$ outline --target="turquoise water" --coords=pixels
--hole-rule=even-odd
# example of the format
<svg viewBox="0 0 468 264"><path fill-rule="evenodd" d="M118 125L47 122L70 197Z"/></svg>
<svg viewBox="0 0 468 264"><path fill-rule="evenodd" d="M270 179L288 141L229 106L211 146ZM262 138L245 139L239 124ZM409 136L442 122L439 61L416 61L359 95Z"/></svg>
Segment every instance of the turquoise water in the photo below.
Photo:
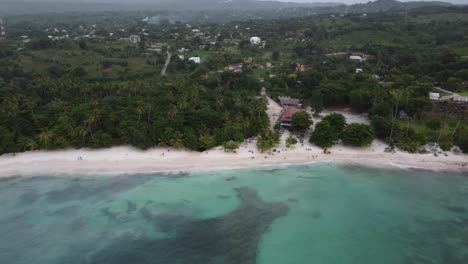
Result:
<svg viewBox="0 0 468 264"><path fill-rule="evenodd" d="M0 263L16 264L21 263L51 264L60 263L125 263L206 264L210 263L263 264L300 264L309 263L332 264L342 263L371 264L379 263L404 264L417 263L468 264L468 175L419 171L381 170L360 167L320 164L315 165L211 172L207 173L164 175L138 175L107 177L41 177L4 179L0 181Z"/></svg>

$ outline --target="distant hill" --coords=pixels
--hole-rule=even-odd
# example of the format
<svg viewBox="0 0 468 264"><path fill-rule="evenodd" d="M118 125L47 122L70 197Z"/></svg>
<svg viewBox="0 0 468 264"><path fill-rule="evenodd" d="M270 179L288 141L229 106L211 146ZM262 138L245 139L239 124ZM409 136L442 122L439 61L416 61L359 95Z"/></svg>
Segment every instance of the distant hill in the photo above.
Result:
<svg viewBox="0 0 468 264"><path fill-rule="evenodd" d="M445 2L437 1L423 1L405 2L401 2L394 0L378 0L373 2L369 2L365 4L355 4L348 7L347 10L349 12L358 12L367 13L380 12L392 10L408 10L425 7L432 6L452 6L453 4Z"/></svg>
<svg viewBox="0 0 468 264"><path fill-rule="evenodd" d="M124 0L19 0L0 0L0 15L41 13L60 12L71 12L78 11L82 12L99 11L136 10L170 10L174 11L199 10L244 10L248 11L269 10L289 10L297 8L298 13L304 13L304 9L316 13L368 13L392 10L409 10L417 8L432 6L452 6L452 4L445 2L401 2L394 0L379 0L362 4L347 5L337 2L317 2L307 3L285 2L270 0L261 1L259 0L134 0L132 1Z"/></svg>

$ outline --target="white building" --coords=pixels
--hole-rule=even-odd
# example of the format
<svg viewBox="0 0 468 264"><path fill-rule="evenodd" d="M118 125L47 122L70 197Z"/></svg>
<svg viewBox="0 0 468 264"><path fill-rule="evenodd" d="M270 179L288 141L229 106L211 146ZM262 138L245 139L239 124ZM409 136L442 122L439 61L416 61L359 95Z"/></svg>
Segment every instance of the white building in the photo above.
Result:
<svg viewBox="0 0 468 264"><path fill-rule="evenodd" d="M129 37L129 41L132 43L136 44L140 42L141 42L141 37L137 35L132 35Z"/></svg>
<svg viewBox="0 0 468 264"><path fill-rule="evenodd" d="M455 96L453 99L454 101L459 102L468 102L468 96Z"/></svg>
<svg viewBox="0 0 468 264"><path fill-rule="evenodd" d="M1 40L6 38L6 34L4 25L3 20L4 19L0 18L0 40Z"/></svg>
<svg viewBox="0 0 468 264"><path fill-rule="evenodd" d="M355 62L361 62L365 60L360 56L355 56L353 55L349 57L349 59Z"/></svg>
<svg viewBox="0 0 468 264"><path fill-rule="evenodd" d="M258 37L251 37L250 39L250 43L253 45L259 45L261 43L261 39Z"/></svg>
<svg viewBox="0 0 468 264"><path fill-rule="evenodd" d="M191 57L190 56L189 61L195 62L193 63L200 64L201 62L201 58L199 57Z"/></svg>
<svg viewBox="0 0 468 264"><path fill-rule="evenodd" d="M439 100L440 98L440 93L434 93L430 92L429 95L430 100Z"/></svg>

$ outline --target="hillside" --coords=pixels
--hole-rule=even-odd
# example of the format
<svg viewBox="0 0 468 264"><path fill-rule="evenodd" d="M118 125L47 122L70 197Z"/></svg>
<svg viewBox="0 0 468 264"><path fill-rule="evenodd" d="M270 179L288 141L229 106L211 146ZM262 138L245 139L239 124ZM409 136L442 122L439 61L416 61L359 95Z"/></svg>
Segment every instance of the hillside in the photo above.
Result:
<svg viewBox="0 0 468 264"><path fill-rule="evenodd" d="M94 2L69 1L65 0L47 1L42 0L38 1L25 0L25 1L0 0L0 15L25 14L60 12L95 12L99 11L142 10L148 11L153 10L185 11L190 10L210 10L214 11L219 10L227 11L232 10L240 10L253 12L264 11L286 11L292 15L298 16L303 15L307 11L318 13L368 13L392 10L407 10L430 6L452 6L452 4L444 2L401 2L393 0L380 0L363 4L346 5L336 2L325 3L321 2L303 3L271 1L247 0L201 0L197 1L177 0L163 0L154 2L138 1L134 1L130 3L127 1L113 1L111 4L105 0L98 0Z"/></svg>

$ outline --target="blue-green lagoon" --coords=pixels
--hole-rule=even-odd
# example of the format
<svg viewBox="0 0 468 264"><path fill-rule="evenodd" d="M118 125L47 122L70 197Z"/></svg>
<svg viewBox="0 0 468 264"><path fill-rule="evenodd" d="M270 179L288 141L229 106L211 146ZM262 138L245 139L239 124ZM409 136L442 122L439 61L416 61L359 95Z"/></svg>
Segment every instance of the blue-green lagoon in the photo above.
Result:
<svg viewBox="0 0 468 264"><path fill-rule="evenodd" d="M422 171L395 170L321 164L303 166L219 171L189 174L174 174L80 177L21 177L0 180L0 263L17 264L109 263L220 264L302 264L309 263L332 264L345 263L368 264L404 264L417 263L468 264L468 175L447 172L441 173Z"/></svg>

